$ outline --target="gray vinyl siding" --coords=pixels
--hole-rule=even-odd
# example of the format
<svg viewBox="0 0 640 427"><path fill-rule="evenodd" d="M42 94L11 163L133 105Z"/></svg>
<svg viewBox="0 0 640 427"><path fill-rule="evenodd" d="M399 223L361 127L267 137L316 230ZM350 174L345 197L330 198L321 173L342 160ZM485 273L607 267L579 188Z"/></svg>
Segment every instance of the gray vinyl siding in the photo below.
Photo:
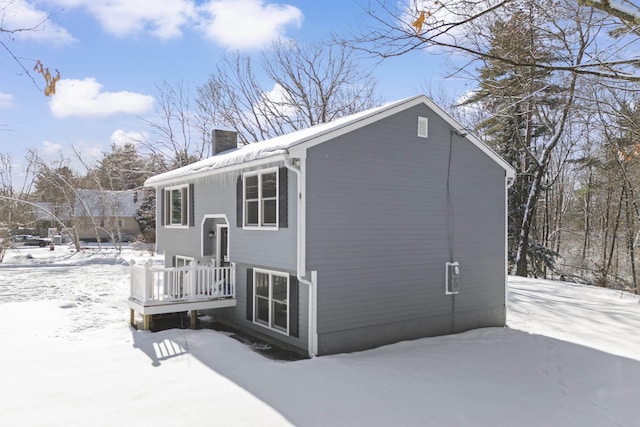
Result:
<svg viewBox="0 0 640 427"><path fill-rule="evenodd" d="M406 339L460 331L476 327L505 325L505 171L467 140L454 135L449 185L450 202L447 196L447 173L451 133L448 125L425 106L420 105L310 149L307 156L307 269L318 271L318 337L320 354L362 349ZM444 263L449 260L451 238L454 260L461 263L461 291L454 297L444 295ZM429 117L429 139L416 137L418 116Z"/></svg>
<svg viewBox="0 0 640 427"><path fill-rule="evenodd" d="M298 312L298 337L288 336L247 320L246 311L247 301L246 284L248 268L262 268L270 270L276 270L275 268L263 265L249 264L236 264L236 289L237 307L218 309L213 312L213 316L221 322L232 326L238 329L263 339L276 342L283 347L295 350L302 354L307 354L308 338L308 309L309 287L301 283L299 285ZM295 276L295 271L278 270L284 273L288 273Z"/></svg>
<svg viewBox="0 0 640 427"><path fill-rule="evenodd" d="M275 230L246 230L236 224L236 187L237 177L243 173L217 175L194 180L194 227L176 228L161 226L157 228L157 249L165 251L165 266L171 266L175 255L192 257L203 262L208 262L212 257L201 257L203 237L206 249L210 250L211 245L207 237L208 229L202 229L203 218L207 215L226 215L229 228L229 260L236 263L236 294L237 306L229 308L211 310L211 314L218 320L259 337L271 340L306 354L308 341L308 287L303 284L299 284L298 319L299 337L290 337L246 320L246 277L248 268L261 268L294 274L297 268L296 260L297 240L296 236L297 224L297 183L295 174L288 171L288 193L287 197L288 213L288 227ZM160 188L157 194L157 200L161 200Z"/></svg>
<svg viewBox="0 0 640 427"><path fill-rule="evenodd" d="M174 255L188 256L207 261L207 257L201 257L202 235L207 239L207 230L202 230L202 222L205 215L226 215L229 227L229 257L232 262L268 266L273 269L296 270L296 247L297 207L296 198L297 192L295 175L288 171L288 227L276 230L246 230L236 224L236 179L242 173L216 175L199 179L194 182L194 220L195 226L178 228L159 226L157 230L158 249L165 251L165 265L170 266ZM156 200L161 200L159 192Z"/></svg>

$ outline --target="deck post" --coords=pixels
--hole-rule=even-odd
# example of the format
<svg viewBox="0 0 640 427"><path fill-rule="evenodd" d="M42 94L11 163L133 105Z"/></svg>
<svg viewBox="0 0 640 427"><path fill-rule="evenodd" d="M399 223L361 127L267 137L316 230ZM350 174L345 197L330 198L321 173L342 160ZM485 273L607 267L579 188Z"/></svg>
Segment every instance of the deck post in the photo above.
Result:
<svg viewBox="0 0 640 427"><path fill-rule="evenodd" d="M190 310L190 328L192 329L196 329L197 314L197 310Z"/></svg>
<svg viewBox="0 0 640 427"><path fill-rule="evenodd" d="M231 266L231 275L230 288L229 290L231 295L235 298L236 292L235 288L236 278L236 263L232 261Z"/></svg>
<svg viewBox="0 0 640 427"><path fill-rule="evenodd" d="M192 298L195 296L196 292L197 271L197 267L198 263L194 260L192 260L189 265L190 269L189 280L187 287L187 294L188 298Z"/></svg>
<svg viewBox="0 0 640 427"><path fill-rule="evenodd" d="M134 291L135 288L134 283L134 265L137 263L133 259L129 261L130 271L130 296L134 295L135 294ZM0 260L1 262L1 258Z"/></svg>
<svg viewBox="0 0 640 427"><path fill-rule="evenodd" d="M135 327L135 312L133 308L130 308L130 325L133 327Z"/></svg>
<svg viewBox="0 0 640 427"><path fill-rule="evenodd" d="M146 301L152 298L153 294L153 275L150 270L153 264L153 260L149 259L144 263L144 283L145 281L143 300Z"/></svg>
<svg viewBox="0 0 640 427"><path fill-rule="evenodd" d="M143 330L148 330L150 329L151 315L145 315L147 314L143 315Z"/></svg>

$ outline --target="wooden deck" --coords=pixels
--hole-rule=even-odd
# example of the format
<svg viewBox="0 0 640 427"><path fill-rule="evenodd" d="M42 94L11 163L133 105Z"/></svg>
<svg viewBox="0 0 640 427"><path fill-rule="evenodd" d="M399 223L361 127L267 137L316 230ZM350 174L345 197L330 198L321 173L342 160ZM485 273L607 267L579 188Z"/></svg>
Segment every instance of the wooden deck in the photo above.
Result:
<svg viewBox="0 0 640 427"><path fill-rule="evenodd" d="M193 262L188 266L167 268L153 265L151 261L139 265L131 262L131 288L128 303L130 310L130 324L135 327L135 312L143 315L143 329L148 330L150 326L151 316L155 314L172 313L187 311L191 312L191 327L195 327L196 314L198 310L236 306L235 287L235 263L229 266L219 267L212 264L201 265Z"/></svg>

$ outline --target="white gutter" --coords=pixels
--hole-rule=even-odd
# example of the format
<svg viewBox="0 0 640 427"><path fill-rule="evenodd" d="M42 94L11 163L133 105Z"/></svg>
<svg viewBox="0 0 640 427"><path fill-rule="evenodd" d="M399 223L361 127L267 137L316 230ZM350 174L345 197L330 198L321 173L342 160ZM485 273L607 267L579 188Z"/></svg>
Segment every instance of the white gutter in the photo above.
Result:
<svg viewBox="0 0 640 427"><path fill-rule="evenodd" d="M214 168L203 167L202 170L193 171L189 173L182 174L176 173L179 169L151 177L145 181L144 186L149 187L159 187L174 184L179 184L183 182L213 175L247 169L273 163L277 163L287 159L286 155L281 153L275 153L275 154L244 162L234 163L229 165L221 166Z"/></svg>
<svg viewBox="0 0 640 427"><path fill-rule="evenodd" d="M299 283L304 283L309 287L308 300L308 352L310 357L317 356L317 335L316 312L317 290L317 272L311 272L311 280L305 279L306 271L306 169L306 150L301 152L301 156L294 158L285 158L285 166L296 174L297 180L297 267L296 275Z"/></svg>

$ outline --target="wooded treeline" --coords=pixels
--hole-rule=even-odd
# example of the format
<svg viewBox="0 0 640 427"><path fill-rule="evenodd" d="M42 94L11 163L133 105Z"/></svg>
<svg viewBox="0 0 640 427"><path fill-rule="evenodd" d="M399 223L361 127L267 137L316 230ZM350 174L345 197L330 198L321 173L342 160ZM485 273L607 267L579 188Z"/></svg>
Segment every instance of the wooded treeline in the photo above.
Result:
<svg viewBox="0 0 640 427"><path fill-rule="evenodd" d="M416 61L428 61L433 54L451 54L451 68L442 72L466 81L469 90L453 99L433 96L437 102L514 166L518 176L509 191L508 253L510 274L559 278L640 292L636 249L640 243L640 57L640 9L631 2L621 8L609 3L563 0L549 3L534 0L470 1L463 0L394 2L371 0L363 13L368 19L349 39L308 45L291 41L277 43L259 55L230 54L221 60L208 81L192 90L184 82L158 84L157 118L144 120L149 135L124 146L114 146L97 165L87 165L82 176L69 176L66 163L53 167L37 161L32 162L33 184L23 184L21 194L6 195L21 186L1 184L5 203L16 209L15 200L52 197L67 198L64 188L75 186L121 190L140 187L147 176L187 164L211 155L210 136L214 127L236 130L241 143L259 141L349 114L379 104L371 72L359 59L357 52L387 60L419 51ZM44 183L55 186L56 191L42 190ZM0 170L0 180L10 175ZM44 179L51 170L55 178ZM4 169L12 163L4 158Z"/></svg>
<svg viewBox="0 0 640 427"><path fill-rule="evenodd" d="M476 87L457 107L473 111L460 113L468 125L516 168L518 175L509 192L509 250L510 272L515 275L560 278L638 291L635 248L640 214L637 203L639 139L639 86L635 74L638 70L638 50L626 51L639 39L635 32L600 11L571 2L545 4L529 1L513 2L497 16L479 18L469 25L476 28L467 44L480 53Z"/></svg>

